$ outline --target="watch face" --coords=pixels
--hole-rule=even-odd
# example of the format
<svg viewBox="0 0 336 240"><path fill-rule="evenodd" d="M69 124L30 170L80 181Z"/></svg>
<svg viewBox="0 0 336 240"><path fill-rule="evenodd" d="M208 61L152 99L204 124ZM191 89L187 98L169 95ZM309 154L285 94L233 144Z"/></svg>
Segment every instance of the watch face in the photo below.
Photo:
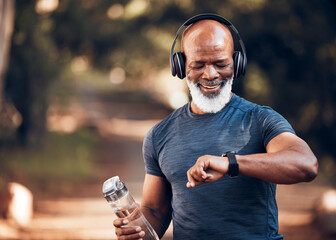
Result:
<svg viewBox="0 0 336 240"><path fill-rule="evenodd" d="M237 154L236 153L235 151L229 151L224 153L220 156L225 157L227 157L229 153L233 154Z"/></svg>

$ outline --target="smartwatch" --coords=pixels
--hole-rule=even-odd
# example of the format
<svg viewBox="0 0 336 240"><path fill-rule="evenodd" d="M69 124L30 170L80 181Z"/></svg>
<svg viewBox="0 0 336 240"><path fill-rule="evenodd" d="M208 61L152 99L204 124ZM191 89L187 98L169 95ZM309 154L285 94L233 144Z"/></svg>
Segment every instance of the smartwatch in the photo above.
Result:
<svg viewBox="0 0 336 240"><path fill-rule="evenodd" d="M232 151L230 151L222 154L222 157L227 157L229 161L229 165L228 174L230 177L235 177L239 175L239 164L237 162L236 156L236 152Z"/></svg>

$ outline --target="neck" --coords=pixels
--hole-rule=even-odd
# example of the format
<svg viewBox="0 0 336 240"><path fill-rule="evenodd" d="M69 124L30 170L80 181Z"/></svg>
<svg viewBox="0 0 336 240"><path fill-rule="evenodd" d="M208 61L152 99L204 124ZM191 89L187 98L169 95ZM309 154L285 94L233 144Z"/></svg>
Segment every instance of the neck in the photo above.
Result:
<svg viewBox="0 0 336 240"><path fill-rule="evenodd" d="M198 108L196 104L195 104L193 100L191 102L190 109L191 107L191 112L195 114L206 114L206 112L204 112Z"/></svg>

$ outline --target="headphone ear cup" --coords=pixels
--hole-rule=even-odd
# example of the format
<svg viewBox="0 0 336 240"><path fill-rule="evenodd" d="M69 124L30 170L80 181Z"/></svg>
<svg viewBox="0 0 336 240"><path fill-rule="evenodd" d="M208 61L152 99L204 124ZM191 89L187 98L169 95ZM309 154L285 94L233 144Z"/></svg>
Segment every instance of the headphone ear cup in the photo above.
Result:
<svg viewBox="0 0 336 240"><path fill-rule="evenodd" d="M240 51L235 51L233 55L234 67L234 79L238 79L241 75L242 63L242 55Z"/></svg>
<svg viewBox="0 0 336 240"><path fill-rule="evenodd" d="M175 53L171 58L170 63L171 61L171 71L173 76L175 77L176 75L176 69L174 61L175 55Z"/></svg>
<svg viewBox="0 0 336 240"><path fill-rule="evenodd" d="M184 53L180 52L175 52L173 56L174 65L175 69L171 72L175 71L176 75L181 79L185 78L186 75L185 70L185 57Z"/></svg>
<svg viewBox="0 0 336 240"><path fill-rule="evenodd" d="M243 60L242 61L242 67L241 74L244 75L245 75L247 63L247 60L246 55L242 55Z"/></svg>

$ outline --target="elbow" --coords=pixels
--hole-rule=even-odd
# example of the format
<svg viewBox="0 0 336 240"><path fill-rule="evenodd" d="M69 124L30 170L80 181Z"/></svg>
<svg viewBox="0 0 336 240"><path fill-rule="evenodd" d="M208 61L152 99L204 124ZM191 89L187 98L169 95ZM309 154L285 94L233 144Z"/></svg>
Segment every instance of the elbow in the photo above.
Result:
<svg viewBox="0 0 336 240"><path fill-rule="evenodd" d="M306 182L310 182L314 180L318 174L318 162L315 156L314 155L306 162L308 163L304 168L304 181Z"/></svg>

